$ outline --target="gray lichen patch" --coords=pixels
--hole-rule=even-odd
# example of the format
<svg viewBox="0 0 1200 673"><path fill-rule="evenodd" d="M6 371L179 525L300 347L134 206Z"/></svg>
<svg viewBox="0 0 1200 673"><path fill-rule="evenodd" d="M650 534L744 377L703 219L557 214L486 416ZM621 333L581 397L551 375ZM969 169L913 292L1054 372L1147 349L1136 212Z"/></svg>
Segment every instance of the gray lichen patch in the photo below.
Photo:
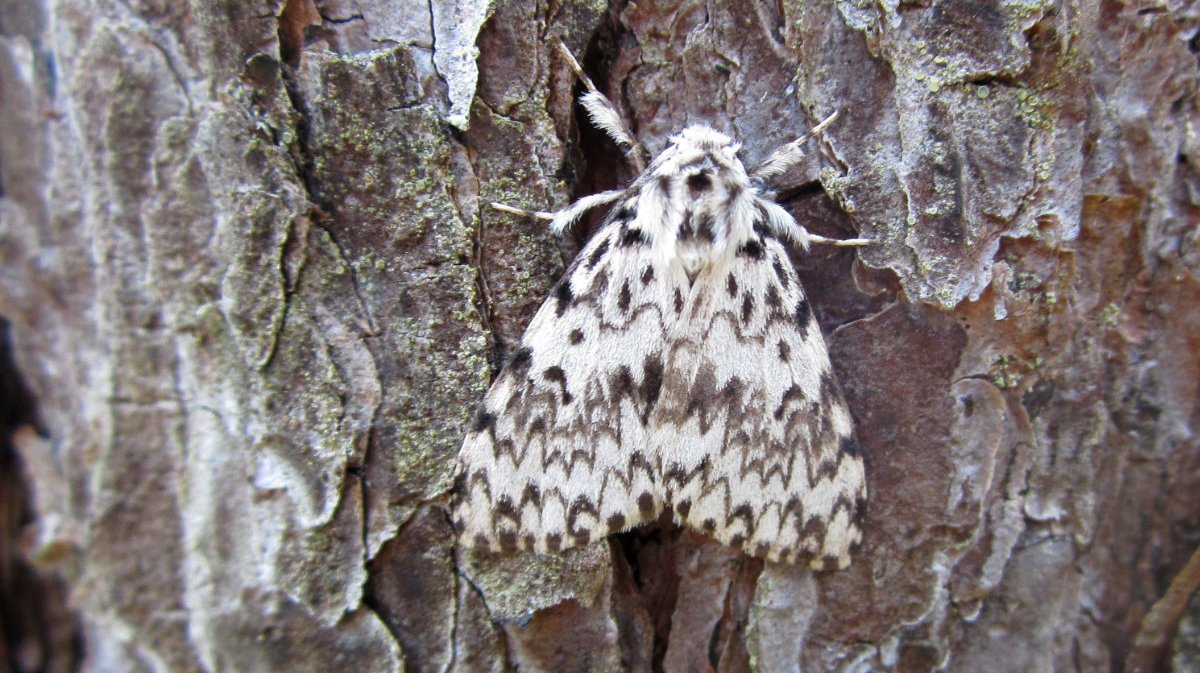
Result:
<svg viewBox="0 0 1200 673"><path fill-rule="evenodd" d="M365 337L379 381L381 394L366 452L366 470L374 487L367 491L368 555L372 555L419 503L448 489L463 424L488 374L485 336L476 309L477 272L471 267L473 227L462 219L454 195L453 142L442 125L435 107L420 100L419 79L408 51L397 49L363 56L311 55L305 62L298 91L307 126L308 184L324 215L314 223L335 246L338 262L319 273L313 282L343 284L346 297L359 306L366 325Z"/></svg>
<svg viewBox="0 0 1200 673"><path fill-rule="evenodd" d="M599 607L597 602L605 597L609 579L610 553L607 544L595 544L558 554L531 554L499 555L463 549L460 566L464 577L480 592L493 619L505 622L527 623L536 611L568 601L574 601L585 607Z"/></svg>

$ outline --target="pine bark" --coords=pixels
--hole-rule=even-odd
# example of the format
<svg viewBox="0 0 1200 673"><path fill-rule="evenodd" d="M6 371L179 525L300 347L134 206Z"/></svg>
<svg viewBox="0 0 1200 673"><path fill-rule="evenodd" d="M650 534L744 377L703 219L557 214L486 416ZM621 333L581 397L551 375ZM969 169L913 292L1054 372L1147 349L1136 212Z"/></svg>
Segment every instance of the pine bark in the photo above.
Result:
<svg viewBox="0 0 1200 673"><path fill-rule="evenodd" d="M4 391L0 664L19 671L404 671L1181 671L1195 665L1200 613L1188 560L1200 541L1200 106L1197 95L1200 10L1188 2L932 0L922 2L429 0L282 0L175 3L162 0L0 0L0 316L8 325ZM663 523L554 557L488 557L457 547L444 507L465 422L512 344L588 233L588 222L560 241L540 223L488 209L488 200L547 211L632 179L631 169L573 105L579 87L554 45L560 38L622 111L652 154L686 123L703 122L737 136L751 165L837 109L842 115L783 182L782 203L815 234L873 238L865 250L819 249L795 257L856 420L871 492L864 547L849 570L824 575L760 562Z"/></svg>

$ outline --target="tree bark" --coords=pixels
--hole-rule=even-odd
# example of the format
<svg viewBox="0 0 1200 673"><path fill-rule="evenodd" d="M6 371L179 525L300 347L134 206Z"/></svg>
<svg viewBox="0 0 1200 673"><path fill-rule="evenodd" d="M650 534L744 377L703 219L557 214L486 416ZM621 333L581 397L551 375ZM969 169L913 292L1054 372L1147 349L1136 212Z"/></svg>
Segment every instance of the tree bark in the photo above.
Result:
<svg viewBox="0 0 1200 673"><path fill-rule="evenodd" d="M1187 670L1200 617L1192 574L1179 575L1200 540L1200 205L1197 10L1194 4L1031 0L625 2L284 0L175 3L158 0L0 0L0 316L9 323L12 367L0 367L14 412L5 414L7 480L22 484L4 520L4 665L23 670L242 671L1070 671ZM874 239L867 249L818 249L794 256L857 422L870 491L864 546L849 570L819 575L746 557L665 522L562 555L494 557L456 546L445 508L466 420L504 357L589 231L586 223L560 242L541 223L488 209L485 201L553 211L579 196L628 184L632 170L575 108L576 81L553 44L562 38L654 154L686 123L705 122L738 138L751 165L837 109L842 115L783 181L782 202L814 234ZM1142 620L1171 586L1171 605Z"/></svg>

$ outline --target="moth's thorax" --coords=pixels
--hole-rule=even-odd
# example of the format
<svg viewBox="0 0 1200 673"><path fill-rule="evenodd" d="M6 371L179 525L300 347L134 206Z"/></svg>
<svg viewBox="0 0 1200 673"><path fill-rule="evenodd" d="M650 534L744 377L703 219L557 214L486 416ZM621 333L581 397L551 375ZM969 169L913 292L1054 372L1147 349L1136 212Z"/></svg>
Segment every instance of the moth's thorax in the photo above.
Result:
<svg viewBox="0 0 1200 673"><path fill-rule="evenodd" d="M737 154L740 146L723 134L706 126L691 126L672 138L669 145L652 163L644 180L644 199L638 207L649 206L652 212L659 212L660 234L669 253L680 261L690 276L728 254L750 234L749 212L757 195Z"/></svg>

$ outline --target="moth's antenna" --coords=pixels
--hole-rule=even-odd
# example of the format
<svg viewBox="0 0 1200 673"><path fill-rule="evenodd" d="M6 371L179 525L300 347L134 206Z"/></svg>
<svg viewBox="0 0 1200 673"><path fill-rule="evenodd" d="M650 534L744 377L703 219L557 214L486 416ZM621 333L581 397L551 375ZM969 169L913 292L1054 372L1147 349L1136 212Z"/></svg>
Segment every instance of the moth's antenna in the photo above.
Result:
<svg viewBox="0 0 1200 673"><path fill-rule="evenodd" d="M587 89L587 93L581 98L581 102L595 126L606 133L615 143L623 149L639 174L645 171L645 156L642 148L628 128L613 103L599 91L562 40L557 43L571 68Z"/></svg>
<svg viewBox="0 0 1200 673"><path fill-rule="evenodd" d="M810 243L827 244L839 247L847 247L864 246L869 245L874 242L872 239L864 238L838 239L833 239L810 233L806 234Z"/></svg>
<svg viewBox="0 0 1200 673"><path fill-rule="evenodd" d="M543 220L550 221L555 218L555 213L540 211L533 211L511 206L498 202L493 201L489 203L492 208L499 211L510 214L525 217L531 217Z"/></svg>
<svg viewBox="0 0 1200 673"><path fill-rule="evenodd" d="M806 133L795 140L777 149L759 166L751 172L751 177L761 180L766 180L781 174L791 166L799 162L803 156L802 147L807 141L823 131L839 116L839 111L835 111Z"/></svg>
<svg viewBox="0 0 1200 673"><path fill-rule="evenodd" d="M618 199L624 194L624 190L612 190L584 197L562 210L555 213L522 209L497 202L490 202L491 207L499 211L519 216L530 217L542 220L551 221L551 229L556 233L560 234L577 221L587 211L600 206L609 204Z"/></svg>

